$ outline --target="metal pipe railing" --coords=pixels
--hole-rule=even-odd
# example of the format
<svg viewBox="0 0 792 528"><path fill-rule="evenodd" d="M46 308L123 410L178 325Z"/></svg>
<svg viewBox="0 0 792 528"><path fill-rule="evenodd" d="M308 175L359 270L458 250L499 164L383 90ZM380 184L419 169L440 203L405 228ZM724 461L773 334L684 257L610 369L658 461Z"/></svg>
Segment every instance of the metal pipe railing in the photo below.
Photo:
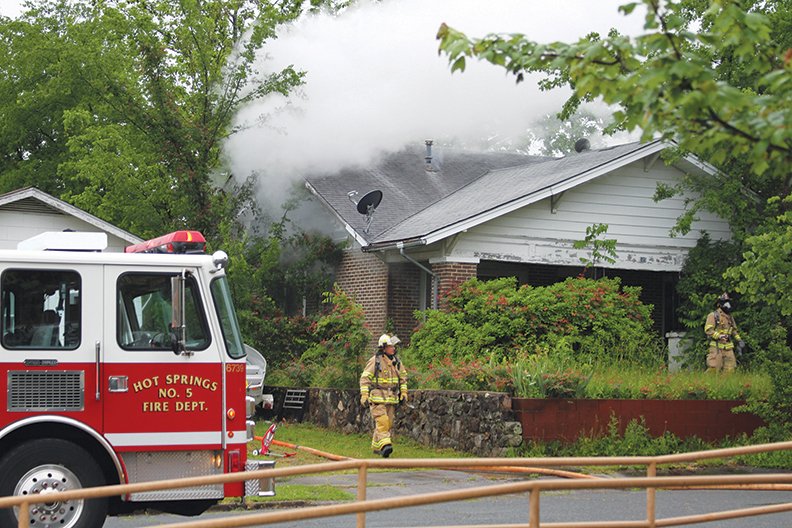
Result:
<svg viewBox="0 0 792 528"><path fill-rule="evenodd" d="M149 491L210 485L256 479L302 475L355 469L358 473L357 503L314 507L281 512L272 512L228 519L170 524L166 528L187 528L243 526L357 513L357 528L365 528L365 512L514 493L529 492L529 524L519 526L540 527L540 492L550 490L644 488L647 492L646 519L639 521L623 521L603 523L550 523L541 525L555 528L570 527L580 528L606 526L621 527L636 526L652 528L780 512L792 511L792 503L781 504L683 517L656 519L655 489L660 488L700 488L706 486L743 489L759 485L768 485L773 489L788 489L792 484L792 474L728 475L656 477L657 465L792 449L792 441L661 456L615 457L598 457L447 459L354 459L295 467L259 470L248 472L80 489L57 493L57 500L64 501L119 496ZM607 479L548 480L514 483L404 497L366 501L368 468L387 468L491 468L495 466L523 467L576 466L610 466L614 465L647 466L647 477ZM30 505L54 500L52 495L42 496L17 496L0 498L0 508L19 507L19 528L29 526Z"/></svg>
<svg viewBox="0 0 792 528"><path fill-rule="evenodd" d="M163 525L159 528L230 528L255 526L259 525L385 510L519 493L530 492L529 505L529 528L539 528L539 495L540 491L595 489L619 489L648 487L659 488L690 483L694 485L705 485L721 483L792 483L792 474L756 474L750 475L684 476L647 478L643 477L591 480L553 480L512 483L399 497L324 506L310 507L292 510L249 514L230 518L201 520ZM791 503L745 509L752 515L792 511ZM580 523L542 524L541 526L556 527L621 526L618 522L592 524ZM681 522L676 518L657 520L657 526L675 526L689 521ZM649 527L649 521L628 521L630 526ZM701 518L710 518L713 514L703 514ZM698 516L689 516L684 519L694 519Z"/></svg>

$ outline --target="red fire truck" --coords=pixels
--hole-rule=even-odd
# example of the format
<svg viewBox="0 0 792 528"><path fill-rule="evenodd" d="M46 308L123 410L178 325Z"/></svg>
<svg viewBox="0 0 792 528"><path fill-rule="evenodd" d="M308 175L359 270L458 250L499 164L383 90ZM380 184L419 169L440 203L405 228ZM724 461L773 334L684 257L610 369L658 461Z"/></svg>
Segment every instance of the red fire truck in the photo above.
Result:
<svg viewBox="0 0 792 528"><path fill-rule="evenodd" d="M227 257L223 252L204 254L205 242L199 232L182 231L114 253L98 251L107 235L68 232L45 234L18 245L25 250L0 250L0 293L3 313L0 325L0 362L5 373L0 382L0 391L7 399L0 412L0 495L49 494L52 500L30 507L31 527L101 528L106 516L144 507L189 515L200 513L222 497L271 493L271 482L252 482L139 493L117 499L61 502L56 495L64 490L102 485L238 472L246 469L246 444L253 437L252 422L246 420L253 407L245 392L246 366L244 349L225 273ZM0 527L15 526L18 512L0 509ZM250 463L247 469L258 469L259 463Z"/></svg>

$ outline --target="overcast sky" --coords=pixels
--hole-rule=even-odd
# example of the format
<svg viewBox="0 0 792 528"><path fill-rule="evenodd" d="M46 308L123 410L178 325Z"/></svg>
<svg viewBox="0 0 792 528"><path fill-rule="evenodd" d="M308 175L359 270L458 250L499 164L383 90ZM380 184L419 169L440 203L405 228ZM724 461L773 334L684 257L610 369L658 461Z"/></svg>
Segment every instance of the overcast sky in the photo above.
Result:
<svg viewBox="0 0 792 528"><path fill-rule="evenodd" d="M397 150L408 144L422 146L425 139L474 145L484 137L515 138L543 116L556 113L567 96L567 91L540 92L531 78L519 85L501 68L473 60L464 73L451 73L446 56L438 56L437 28L444 22L475 37L492 32L521 32L538 41L574 40L594 30L604 35L612 26L632 36L639 33L644 19L639 12L625 18L617 9L623 0L395 0L363 1L340 16L310 16L281 31L278 40L267 45L257 64L262 71L276 71L289 64L306 71L306 85L289 97L274 96L244 108L236 123L249 128L235 134L225 146L238 179L257 172L268 189L265 194L276 194L278 178L288 180L307 170L333 170L347 164L366 164L384 152ZM601 106L593 109L604 114L608 110Z"/></svg>
<svg viewBox="0 0 792 528"><path fill-rule="evenodd" d="M225 151L236 177L243 179L252 173L259 174L277 204L285 182L307 170L332 169L351 164L364 164L382 153L397 150L407 144L422 145L425 139L469 145L480 143L483 138L508 140L520 136L542 116L557 112L568 94L564 91L540 92L533 78L519 85L501 68L472 60L464 73L451 74L446 57L438 55L437 28L444 22L475 37L492 32L520 32L537 41L574 40L594 30L604 35L611 27L630 35L640 34L643 17L638 11L626 18L617 11L623 0L411 0L360 0L356 6L339 16L311 15L280 31L278 39L267 44L256 62L262 72L275 72L288 65L306 72L306 84L287 98L275 95L241 109L235 124L245 127L226 142ZM13 17L19 15L21 0L0 0L0 14ZM592 111L607 114L605 107L593 106Z"/></svg>
<svg viewBox="0 0 792 528"><path fill-rule="evenodd" d="M0 0L0 15L9 17L10 18L14 18L21 13L21 0Z"/></svg>

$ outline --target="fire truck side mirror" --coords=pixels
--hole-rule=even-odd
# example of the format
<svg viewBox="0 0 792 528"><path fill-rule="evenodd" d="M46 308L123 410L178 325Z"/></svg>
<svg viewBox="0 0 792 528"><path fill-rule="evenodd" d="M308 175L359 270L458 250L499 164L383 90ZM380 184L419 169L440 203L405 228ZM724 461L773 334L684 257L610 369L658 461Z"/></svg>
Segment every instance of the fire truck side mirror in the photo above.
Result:
<svg viewBox="0 0 792 528"><path fill-rule="evenodd" d="M172 297L171 301L172 311L172 317L171 326L173 333L173 337L171 341L172 347L175 354L180 355L185 352L185 306L184 302L185 288L185 281L186 271L171 278L171 289Z"/></svg>

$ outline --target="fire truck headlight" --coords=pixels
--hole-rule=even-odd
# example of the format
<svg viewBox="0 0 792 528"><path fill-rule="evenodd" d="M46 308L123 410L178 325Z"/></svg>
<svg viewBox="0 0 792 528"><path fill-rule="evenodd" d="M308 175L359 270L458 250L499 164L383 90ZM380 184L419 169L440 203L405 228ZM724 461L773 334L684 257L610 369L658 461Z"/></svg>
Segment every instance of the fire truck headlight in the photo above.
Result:
<svg viewBox="0 0 792 528"><path fill-rule="evenodd" d="M221 468L223 464L223 455L220 451L220 453L216 452L212 457L212 462L215 468Z"/></svg>

